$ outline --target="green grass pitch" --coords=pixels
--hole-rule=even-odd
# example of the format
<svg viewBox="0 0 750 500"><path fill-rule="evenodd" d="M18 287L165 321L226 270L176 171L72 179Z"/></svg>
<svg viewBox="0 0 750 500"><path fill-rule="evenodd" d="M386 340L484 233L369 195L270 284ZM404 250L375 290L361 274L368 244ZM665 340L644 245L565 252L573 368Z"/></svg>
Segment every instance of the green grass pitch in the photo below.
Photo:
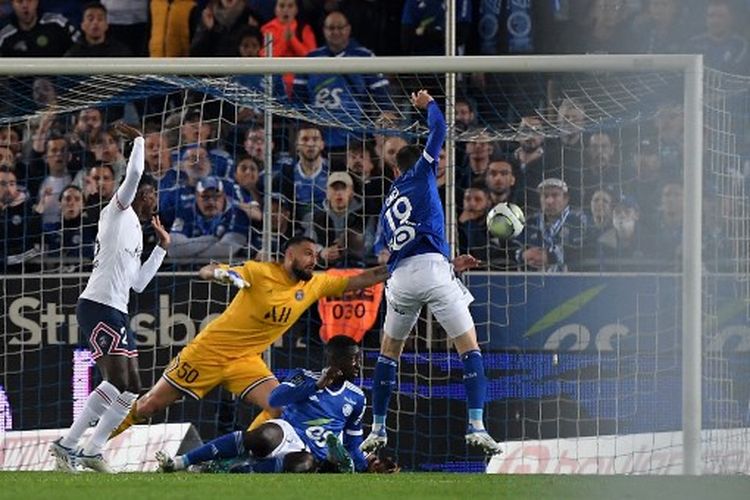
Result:
<svg viewBox="0 0 750 500"><path fill-rule="evenodd" d="M734 499L750 500L750 478L718 476L690 477L561 476L406 473L394 475L365 475L196 474L186 473L166 475L151 473L132 473L109 476L92 473L74 475L54 472L0 472L0 499L111 500L126 499L227 500L237 498L246 498L262 500L365 499L369 500L440 499L482 500L487 499L569 499L580 500L597 499L671 500L702 499L711 500Z"/></svg>

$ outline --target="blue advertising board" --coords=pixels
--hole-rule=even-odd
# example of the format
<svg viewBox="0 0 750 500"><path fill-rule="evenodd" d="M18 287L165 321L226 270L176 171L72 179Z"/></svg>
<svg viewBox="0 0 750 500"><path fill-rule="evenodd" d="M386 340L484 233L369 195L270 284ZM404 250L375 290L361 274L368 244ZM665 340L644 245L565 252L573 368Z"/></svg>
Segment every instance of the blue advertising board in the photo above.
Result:
<svg viewBox="0 0 750 500"><path fill-rule="evenodd" d="M668 354L681 347L681 290L679 276L667 274L599 276L587 274L573 275L565 274L553 275L475 274L468 277L468 286L475 298L472 311L480 338L490 350L533 352L538 351L571 352L607 352ZM748 304L742 287L747 285L738 276L707 276L704 281L704 310L710 310L703 324L706 351L750 352L750 327L748 323Z"/></svg>

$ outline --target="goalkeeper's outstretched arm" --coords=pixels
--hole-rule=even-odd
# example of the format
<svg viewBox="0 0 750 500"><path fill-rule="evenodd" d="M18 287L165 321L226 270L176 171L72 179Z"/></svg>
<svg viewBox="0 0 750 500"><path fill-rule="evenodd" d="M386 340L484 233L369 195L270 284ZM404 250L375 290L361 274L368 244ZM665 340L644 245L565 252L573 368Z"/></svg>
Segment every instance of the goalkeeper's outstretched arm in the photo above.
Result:
<svg viewBox="0 0 750 500"><path fill-rule="evenodd" d="M213 280L220 283L234 286L240 289L250 287L250 284L236 271L223 264L211 263L201 268L198 273L200 278L206 280Z"/></svg>
<svg viewBox="0 0 750 500"><path fill-rule="evenodd" d="M358 275L352 276L349 280L347 285L344 291L351 291L366 288L380 282L386 281L390 275L386 265L379 266L370 268Z"/></svg>
<svg viewBox="0 0 750 500"><path fill-rule="evenodd" d="M220 268L220 264L216 263L211 263L204 266L199 270L199 275L201 279L206 280L210 280L214 279L214 271Z"/></svg>

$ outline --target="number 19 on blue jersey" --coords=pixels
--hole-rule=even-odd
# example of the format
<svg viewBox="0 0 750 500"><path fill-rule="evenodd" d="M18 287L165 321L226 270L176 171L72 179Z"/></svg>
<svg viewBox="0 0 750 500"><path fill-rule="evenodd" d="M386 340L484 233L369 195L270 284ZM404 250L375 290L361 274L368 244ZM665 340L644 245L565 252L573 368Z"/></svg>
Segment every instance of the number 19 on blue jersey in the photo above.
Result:
<svg viewBox="0 0 750 500"><path fill-rule="evenodd" d="M413 209L411 202L406 196L399 196L399 191L395 188L386 201L386 204L383 216L387 223L387 227L386 234L388 249L392 252L398 251L415 238L416 234L416 227L415 223L409 220Z"/></svg>

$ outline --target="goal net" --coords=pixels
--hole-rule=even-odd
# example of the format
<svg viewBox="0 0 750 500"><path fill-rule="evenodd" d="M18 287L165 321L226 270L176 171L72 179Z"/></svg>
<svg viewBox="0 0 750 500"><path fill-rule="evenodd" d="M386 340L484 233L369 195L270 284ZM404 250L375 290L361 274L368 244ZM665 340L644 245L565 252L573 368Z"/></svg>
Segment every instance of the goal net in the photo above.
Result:
<svg viewBox="0 0 750 500"><path fill-rule="evenodd" d="M4 167L3 206L0 383L0 467L4 470L52 468L46 448L72 421L99 378L77 326L74 307L90 271L98 213L119 182L129 150L108 128L118 118L138 126L146 134L147 170L157 181L159 215L173 232L183 235L144 294L131 296L131 327L137 334L143 390L153 385L169 362L233 298L233 290L197 279L196 269L212 260L227 262L280 257L284 242L295 233L313 236L323 251L321 271L364 268L379 262L377 217L392 181L395 154L403 144L425 140L425 119L409 105L409 93L426 87L446 111L451 129L437 177L455 253L470 253L483 261L480 268L461 276L475 298L472 308L489 381L485 414L489 432L505 445L505 453L489 462L463 443L466 415L460 360L429 310L424 311L400 361L397 386L388 414L389 450L405 468L420 471L665 474L683 472L683 386L694 383L683 377L683 229L698 224L684 213L685 165L701 165L685 155L683 70L659 70L659 58L636 58L619 68L604 56L602 69L582 71L584 58L572 58L569 70L559 63L532 73L500 72L502 58L484 58L485 66L471 69L441 59L439 69L457 71L456 93L446 92L445 73L406 73L420 62L405 59L382 74L340 60L342 74L323 74L298 59L282 66L294 74L294 84L285 88L283 75L226 76L232 65L213 72L203 65L171 75L144 60L140 71L61 76L5 76L0 83L0 162ZM686 413L700 423L701 470L721 474L750 472L750 328L748 200L750 101L748 79L706 70L703 83L702 230L700 353L699 412ZM105 453L116 468L153 471L155 449L179 450L247 425L257 411L219 387L201 401L185 400L113 441ZM341 332L355 336L365 348L361 383L369 397L384 312L379 290L314 306L269 352L270 365L279 379L296 367L321 369L324 336ZM503 200L518 204L526 215L526 231L516 240L502 241L487 234L486 211ZM208 208L196 193L196 184L215 176L216 195ZM156 242L153 231L145 227L144 256ZM381 308L374 318L363 318L366 304Z"/></svg>

